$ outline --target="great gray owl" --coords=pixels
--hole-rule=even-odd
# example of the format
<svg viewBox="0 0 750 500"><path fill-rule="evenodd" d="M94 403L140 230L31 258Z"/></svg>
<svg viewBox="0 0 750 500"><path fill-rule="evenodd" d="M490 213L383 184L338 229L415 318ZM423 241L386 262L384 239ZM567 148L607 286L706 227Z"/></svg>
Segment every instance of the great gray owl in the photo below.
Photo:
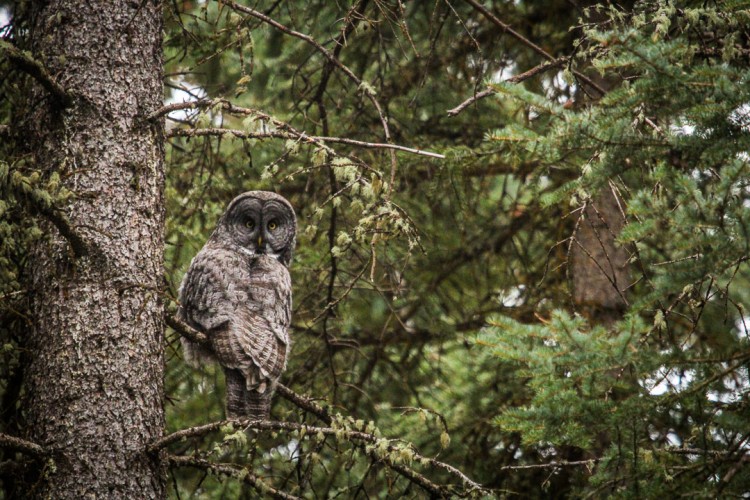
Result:
<svg viewBox="0 0 750 500"><path fill-rule="evenodd" d="M228 418L246 417L262 419L268 417L272 392L286 365L290 344L288 329L291 321L292 303L291 279L288 270L295 244L296 220L293 208L286 199L272 192L250 191L237 196L229 205L206 244L193 259L180 287L180 318L192 327L206 334L210 340L209 346L205 347L182 338L186 361L196 366L206 361L216 361L222 366L226 379L226 412Z"/></svg>

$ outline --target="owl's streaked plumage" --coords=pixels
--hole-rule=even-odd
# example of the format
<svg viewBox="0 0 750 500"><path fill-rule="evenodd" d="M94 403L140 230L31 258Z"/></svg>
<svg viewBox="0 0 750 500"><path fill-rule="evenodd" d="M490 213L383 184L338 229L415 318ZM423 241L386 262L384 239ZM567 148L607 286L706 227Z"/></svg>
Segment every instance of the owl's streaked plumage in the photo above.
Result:
<svg viewBox="0 0 750 500"><path fill-rule="evenodd" d="M291 321L292 293L290 276L287 268L291 261L296 235L296 217L293 209L287 200L273 192L249 191L235 198L220 219L214 232L199 253L194 257L180 287L180 318L190 326L206 334L210 340L210 347L204 347L183 338L182 342L186 360L195 366L207 361L219 362L226 376L227 396L226 407L227 417L268 418L271 398L276 384L286 365L290 344L288 329Z"/></svg>

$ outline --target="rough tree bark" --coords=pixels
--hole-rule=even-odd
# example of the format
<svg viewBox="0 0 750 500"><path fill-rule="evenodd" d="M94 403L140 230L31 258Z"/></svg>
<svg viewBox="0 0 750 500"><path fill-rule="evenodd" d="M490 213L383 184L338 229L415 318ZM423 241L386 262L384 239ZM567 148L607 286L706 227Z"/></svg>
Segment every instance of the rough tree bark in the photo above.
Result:
<svg viewBox="0 0 750 500"><path fill-rule="evenodd" d="M27 437L50 451L55 466L45 468L33 490L35 496L47 498L159 498L165 495L165 474L160 462L145 452L146 445L163 434L163 326L160 293L163 272L164 180L162 127L147 122L146 117L162 105L162 15L160 2L151 0L54 0L27 4L25 48L73 98L66 104L37 82L33 82L24 116L16 117L22 131L20 148L28 151L43 176L59 171L64 185L76 195L60 210L86 246L73 245L48 221L41 223L50 235L32 251L31 278L33 328L27 333L30 362L25 372Z"/></svg>
<svg viewBox="0 0 750 500"><path fill-rule="evenodd" d="M629 251L615 241L625 225L622 203L611 189L603 189L597 196L588 202L579 222L571 250L571 258L573 289L573 297L578 310L586 316L598 323L609 324L621 318L627 304L626 290L630 283L628 263Z"/></svg>

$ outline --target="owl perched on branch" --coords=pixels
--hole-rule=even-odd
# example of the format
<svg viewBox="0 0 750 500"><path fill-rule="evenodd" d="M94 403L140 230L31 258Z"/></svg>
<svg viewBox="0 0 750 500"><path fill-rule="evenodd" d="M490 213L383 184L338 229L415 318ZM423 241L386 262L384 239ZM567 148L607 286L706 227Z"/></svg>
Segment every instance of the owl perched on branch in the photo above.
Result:
<svg viewBox="0 0 750 500"><path fill-rule="evenodd" d="M277 381L285 368L290 347L289 330L292 310L292 288L288 270L296 240L296 218L293 208L286 199L272 192L250 191L235 198L220 219L212 235L192 261L180 287L180 318L194 328L206 334L210 341L206 347L181 338L186 360L195 367L207 361L217 362L222 366L226 379L226 413L228 418L246 417L264 420L269 415L271 398Z"/></svg>

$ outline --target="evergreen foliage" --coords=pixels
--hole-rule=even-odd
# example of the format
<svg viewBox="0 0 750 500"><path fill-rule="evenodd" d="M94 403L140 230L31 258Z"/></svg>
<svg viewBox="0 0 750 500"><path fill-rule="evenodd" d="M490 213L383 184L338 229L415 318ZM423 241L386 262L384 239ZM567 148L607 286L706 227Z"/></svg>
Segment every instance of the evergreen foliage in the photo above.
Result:
<svg viewBox="0 0 750 500"><path fill-rule="evenodd" d="M424 497L425 490L396 470L402 466L434 482L445 495L503 497L740 497L750 492L748 395L750 214L750 7L743 1L664 0L621 4L555 1L483 2L493 14L550 55L553 61L501 29L467 1L248 2L246 7L229 2L166 2L166 102L194 102L167 115L167 295L173 312L180 279L230 199L248 189L271 189L289 198L298 213L300 234L292 268L295 302L292 357L282 383L297 393L316 398L329 418L277 396L272 418L290 425L244 433L232 425L170 445L171 452L227 465L170 468L172 495L183 499L296 495L307 498ZM62 197L53 178L41 179L3 146L0 162L0 359L2 403L16 405L21 362L24 247L51 228L28 218ZM627 224L615 239L628 250L632 282L622 287L627 309L612 322L573 302L568 261L580 218L603 189L617 194ZM168 432L223 419L221 370L194 371L182 362L177 333L169 329L166 380ZM0 418L0 432L14 429L24 418L20 407ZM447 111L486 87L494 93L450 116ZM444 159L372 145L389 143L445 155ZM555 65L519 83L506 80L545 63ZM12 105L15 91L5 79L3 108ZM434 461L452 465L482 489ZM315 39L317 48L290 30Z"/></svg>

